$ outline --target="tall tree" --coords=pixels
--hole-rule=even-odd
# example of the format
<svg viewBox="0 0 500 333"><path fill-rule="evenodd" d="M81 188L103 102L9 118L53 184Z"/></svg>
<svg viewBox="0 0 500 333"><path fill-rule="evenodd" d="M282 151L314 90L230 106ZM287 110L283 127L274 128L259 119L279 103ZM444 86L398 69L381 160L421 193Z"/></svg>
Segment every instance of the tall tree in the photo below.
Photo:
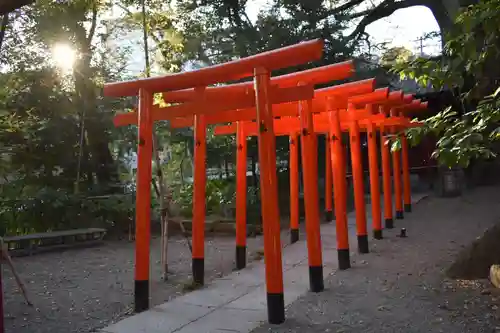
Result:
<svg viewBox="0 0 500 333"><path fill-rule="evenodd" d="M499 150L495 143L500 137L500 71L497 65L500 54L500 39L497 34L500 27L500 0L486 0L469 7L456 18L454 25L447 37L448 41L444 50L444 56L437 59L418 58L409 63L396 65L395 71L415 79L424 86L431 84L438 90L446 88L452 92L458 101L425 121L427 126L410 131L410 136L418 142L421 134L430 132L438 135L437 148L434 155L444 164L450 166L460 165L467 166L472 160L480 158L489 158L498 154Z"/></svg>
<svg viewBox="0 0 500 333"><path fill-rule="evenodd" d="M42 0L21 12L19 19L29 22L30 32L26 27L19 32L26 36L32 36L32 43L35 42L37 47L44 49L49 54L52 47L58 43L64 43L74 49L76 55L72 73L72 82L75 93L74 104L81 119L81 126L85 126L84 133L85 139L82 143L88 147L88 153L93 162L93 173L99 186L104 186L117 181L116 167L109 146L108 129L111 125L109 118L103 117L98 101L98 87L95 80L100 74L96 66L98 52L99 34L99 15L108 9L110 4L106 1L96 0L81 0L62 2L55 2L47 0Z"/></svg>
<svg viewBox="0 0 500 333"><path fill-rule="evenodd" d="M4 158L1 164L3 182L0 186L3 201L0 202L0 212L2 220L15 221L8 225L13 230L44 230L72 225L82 221L77 216L84 216L84 197L98 187L109 188L117 179L117 158L121 151L114 146L117 131L112 130L111 119L112 111L126 107L123 102L101 98L99 91L102 82L117 79L121 76L122 62L121 52L113 52L105 45L108 34L102 27L98 18L106 8L106 3L85 1L58 4L51 1L41 1L32 7L25 7L9 15L9 23L4 31L3 45L0 54L0 63L2 67L0 97L0 146ZM72 192L77 170L81 165L81 196L74 196ZM66 71L56 66L57 58L66 60L70 70ZM53 54L54 46L63 44L67 53ZM25 218L7 218L8 215L24 216ZM75 63L70 63L74 55ZM113 60L107 57L112 54Z"/></svg>

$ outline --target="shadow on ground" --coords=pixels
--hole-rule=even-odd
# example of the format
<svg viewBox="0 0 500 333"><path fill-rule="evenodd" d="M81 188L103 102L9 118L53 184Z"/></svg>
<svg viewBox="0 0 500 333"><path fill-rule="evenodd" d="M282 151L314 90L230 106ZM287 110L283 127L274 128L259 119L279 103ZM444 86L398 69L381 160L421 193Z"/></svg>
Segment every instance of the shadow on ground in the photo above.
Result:
<svg viewBox="0 0 500 333"><path fill-rule="evenodd" d="M498 311L499 293L491 288L487 280L474 280L470 281L449 279L445 273L458 257L468 258L460 252L500 221L500 187L485 187L472 190L461 197L444 199L432 197L416 205L413 213L407 215L404 221L398 221L396 229L384 232L385 239L371 242L371 254L353 256L355 262L352 269L345 271L337 271L326 279L327 290L322 293L305 295L287 309L287 321L281 326L264 325L253 332L259 333L268 332L423 332L500 332L500 315ZM396 237L401 227L407 228L408 238ZM468 261L474 262L476 258L470 257ZM475 245L479 248L484 245Z"/></svg>

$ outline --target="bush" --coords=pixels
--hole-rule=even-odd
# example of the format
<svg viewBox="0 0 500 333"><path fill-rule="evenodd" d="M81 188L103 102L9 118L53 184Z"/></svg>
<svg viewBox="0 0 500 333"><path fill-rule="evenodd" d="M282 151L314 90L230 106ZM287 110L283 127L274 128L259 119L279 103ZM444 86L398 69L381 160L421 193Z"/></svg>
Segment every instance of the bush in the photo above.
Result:
<svg viewBox="0 0 500 333"><path fill-rule="evenodd" d="M90 197L82 195L76 195L60 189L44 188L38 189L34 195L19 199L4 200L0 201L0 218L2 222L0 234L21 234L68 229L92 227L103 227L108 229L128 225L128 221L133 218L134 206L132 195L122 194Z"/></svg>
<svg viewBox="0 0 500 333"><path fill-rule="evenodd" d="M206 199L206 211L207 215L212 215L210 214L225 216L234 215L228 211L231 211L235 204L235 183L231 180L207 180L205 197ZM189 183L180 186L175 190L174 203L178 208L181 216L188 217L192 217L193 191L193 184Z"/></svg>

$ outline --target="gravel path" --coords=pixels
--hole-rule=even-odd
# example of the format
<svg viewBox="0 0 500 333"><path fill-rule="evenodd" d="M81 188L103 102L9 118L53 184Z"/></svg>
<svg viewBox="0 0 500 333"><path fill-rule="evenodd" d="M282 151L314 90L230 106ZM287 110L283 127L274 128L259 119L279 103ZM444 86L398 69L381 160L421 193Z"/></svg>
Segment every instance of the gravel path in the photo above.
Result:
<svg viewBox="0 0 500 333"><path fill-rule="evenodd" d="M490 288L488 281L452 281L445 278L444 271L453 261L459 251L494 224L500 222L500 187L479 188L460 198L446 199L432 198L424 199L404 221L397 223L397 227L407 227L409 238L396 238L399 228L385 233L386 239L371 243L372 254L352 257L356 261L351 270L337 271L327 278L325 292L318 294L308 294L287 308L287 322L279 327L265 325L255 330L254 333L275 332L406 332L500 332L500 291Z"/></svg>
<svg viewBox="0 0 500 333"><path fill-rule="evenodd" d="M56 253L48 253L27 257L13 258L16 268L27 287L31 301L35 304L34 309L26 306L9 270L4 268L4 290L6 325L7 333L50 333L91 332L123 317L130 313L133 302L133 277L134 243L125 242L107 242L101 246L83 249L74 249ZM168 282L162 282L159 260L160 239L153 239L151 260L152 266L152 281L151 285L153 305L158 305L183 293L183 287L191 281L191 254L183 238L173 238L169 244L169 262L171 273ZM234 237L207 237L206 250L206 282L231 272L234 266ZM262 238L248 238L248 251L254 253L262 248Z"/></svg>
<svg viewBox="0 0 500 333"><path fill-rule="evenodd" d="M429 198L418 204L414 212L397 225L407 227L409 237L405 239L395 237L399 229L386 232L384 241L370 242L372 254L352 257L355 262L351 270L335 273L327 278L326 291L320 294L310 294L300 299L288 309L287 322L279 327L262 326L254 332L436 332L500 332L500 291L491 290L485 281L451 281L444 278L444 271L451 263L460 249L482 234L485 229L500 220L500 188L480 188L460 198L450 199ZM127 315L133 302L133 266L134 244L126 242L108 242L103 246L85 249L78 249L14 259L16 267L26 284L35 308L30 308L25 305L8 270L4 269L4 286L7 333L48 333L91 332ZM190 253L182 238L175 238L170 242L171 274L168 282L160 282L159 251L152 251L152 303L157 305L183 293L183 284L190 282ZM207 282L228 273L233 269L234 239L230 237L209 237L206 248ZM249 238L249 253L262 249L262 238ZM153 239L152 248L159 249L159 239ZM288 237L284 231L282 238Z"/></svg>

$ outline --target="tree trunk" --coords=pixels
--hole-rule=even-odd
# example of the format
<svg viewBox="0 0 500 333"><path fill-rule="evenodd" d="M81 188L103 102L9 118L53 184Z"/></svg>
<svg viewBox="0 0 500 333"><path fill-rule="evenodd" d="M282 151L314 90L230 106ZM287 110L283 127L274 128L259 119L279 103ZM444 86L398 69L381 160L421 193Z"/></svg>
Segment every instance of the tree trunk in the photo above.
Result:
<svg viewBox="0 0 500 333"><path fill-rule="evenodd" d="M431 1L427 6L432 12L440 28L441 35L443 36L442 41L443 39L443 45L444 47L445 32L449 30L452 26L453 18L456 14L458 8L451 11L450 13L450 4L448 9L444 2L451 2L447 0L443 1ZM451 6L454 8L456 6ZM453 2L455 1L450 1Z"/></svg>
<svg viewBox="0 0 500 333"><path fill-rule="evenodd" d="M223 166L221 161L219 159L218 163L219 161L218 165L219 177L220 180L223 180Z"/></svg>
<svg viewBox="0 0 500 333"><path fill-rule="evenodd" d="M97 106L95 102L96 98L94 91L90 92L88 88L82 88L87 91L83 95L88 97L81 97L91 101L86 103L87 109L85 110L88 115L87 127L86 130L88 138L88 145L94 166L97 180L100 185L108 185L111 183L116 182L118 178L113 159L110 150L108 146L109 142L108 136L106 134L106 128L100 119L96 119Z"/></svg>
<svg viewBox="0 0 500 333"><path fill-rule="evenodd" d="M82 173L86 173L86 180L88 188L91 188L94 184L94 176L92 168L90 162L89 150L88 147L87 140L84 140L83 147L83 154Z"/></svg>
<svg viewBox="0 0 500 333"><path fill-rule="evenodd" d="M103 123L102 118L98 113L96 88L94 84L91 80L93 73L91 66L92 51L90 42L87 38L85 28L80 24L76 24L75 29L76 43L82 56L75 64L73 72L75 83L75 90L78 96L82 115L86 118L87 125L85 130L87 135L88 145L89 152L94 165L97 181L99 185L106 186L112 183L118 182L118 175L112 155L108 145L109 139L106 133L107 127L112 124Z"/></svg>
<svg viewBox="0 0 500 333"><path fill-rule="evenodd" d="M446 42L446 32L452 28L454 21L461 8L471 5L479 3L479 0L448 0L436 1L426 1L425 5L431 10L440 28L441 35L443 36L442 40L444 45Z"/></svg>
<svg viewBox="0 0 500 333"><path fill-rule="evenodd" d="M229 166L227 158L227 156L225 156L224 159L224 164L226 179L229 179L230 176L229 171Z"/></svg>
<svg viewBox="0 0 500 333"><path fill-rule="evenodd" d="M443 45L446 41L446 32L452 28L454 20L461 8L478 3L480 0L398 0L386 0L381 2L371 10L355 13L353 17L363 17L354 30L348 37L357 39L364 33L367 26L391 15L396 11L400 9L418 6L425 6L431 10L440 28L443 38ZM364 1L351 1L344 5L340 6L341 10L350 9ZM335 10L329 14L334 15Z"/></svg>
<svg viewBox="0 0 500 333"><path fill-rule="evenodd" d="M183 171L184 157L180 162L179 172L180 174L181 185L183 186L185 184L184 173Z"/></svg>
<svg viewBox="0 0 500 333"><path fill-rule="evenodd" d="M4 14L2 18L2 20L0 24L0 50L1 50L5 36L6 31L8 26L9 20L9 14Z"/></svg>
<svg viewBox="0 0 500 333"><path fill-rule="evenodd" d="M256 172L256 159L254 155L251 155L251 166L253 182L253 186L256 188L258 188L258 180Z"/></svg>
<svg viewBox="0 0 500 333"><path fill-rule="evenodd" d="M157 176L154 182L158 181L158 189L157 193L158 199L160 203L160 212L161 234L161 253L160 253L162 269L162 277L165 281L168 280L168 245L169 233L168 235L169 216L168 212L169 212L170 201L168 197L168 191L166 181L165 181L161 167L161 162L158 151L156 137L157 136L153 135L153 150L156 167L156 174Z"/></svg>
<svg viewBox="0 0 500 333"><path fill-rule="evenodd" d="M194 162L193 155L191 152L191 150L188 142L185 142L185 153L188 158L190 164L191 170L191 176L194 177Z"/></svg>

